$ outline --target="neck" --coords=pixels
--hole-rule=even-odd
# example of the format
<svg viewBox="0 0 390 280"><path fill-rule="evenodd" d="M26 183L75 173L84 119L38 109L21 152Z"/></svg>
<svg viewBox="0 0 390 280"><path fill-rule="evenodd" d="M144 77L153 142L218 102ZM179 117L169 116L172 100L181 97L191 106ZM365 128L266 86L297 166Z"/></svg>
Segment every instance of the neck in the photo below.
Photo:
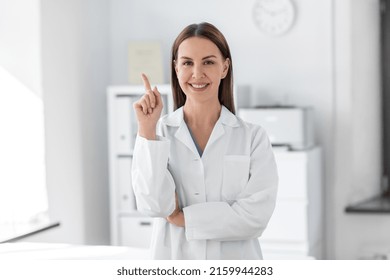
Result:
<svg viewBox="0 0 390 280"><path fill-rule="evenodd" d="M201 104L190 102L187 100L183 108L184 118L187 124L188 124L192 127L197 127L214 126L219 118L221 111L222 107L218 100L215 102L210 102L206 104Z"/></svg>

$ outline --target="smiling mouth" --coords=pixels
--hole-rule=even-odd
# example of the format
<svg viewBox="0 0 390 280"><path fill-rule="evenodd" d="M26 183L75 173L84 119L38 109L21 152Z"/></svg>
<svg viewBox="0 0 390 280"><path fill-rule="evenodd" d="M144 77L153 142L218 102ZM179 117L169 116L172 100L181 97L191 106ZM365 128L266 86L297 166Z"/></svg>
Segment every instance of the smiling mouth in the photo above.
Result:
<svg viewBox="0 0 390 280"><path fill-rule="evenodd" d="M201 89L205 88L210 84L206 83L204 84L191 84L189 85L195 89Z"/></svg>

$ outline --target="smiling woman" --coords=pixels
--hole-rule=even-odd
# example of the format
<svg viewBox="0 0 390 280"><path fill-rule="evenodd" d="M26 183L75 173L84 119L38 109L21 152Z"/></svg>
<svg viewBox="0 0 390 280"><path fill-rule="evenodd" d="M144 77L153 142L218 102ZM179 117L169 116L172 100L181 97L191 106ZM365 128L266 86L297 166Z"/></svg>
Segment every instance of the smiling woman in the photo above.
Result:
<svg viewBox="0 0 390 280"><path fill-rule="evenodd" d="M183 86L185 86L183 79L189 79L188 75L190 75L191 71L196 70L194 74L197 81L191 80L191 84L193 88L206 86L210 81L205 82L207 78L212 78L216 82L213 88L217 90L219 102L226 107L234 114L235 110L233 102L233 68L231 55L229 46L223 34L214 28L207 28L210 26L207 23L198 25L193 24L184 29L177 37L173 44L171 53L172 67L175 71L171 71L171 80L173 92L174 110L184 105L187 99ZM214 75L209 77L203 70L212 71ZM219 74L214 71L221 71ZM203 79L202 83L198 82ZM209 88L208 92L212 91Z"/></svg>
<svg viewBox="0 0 390 280"><path fill-rule="evenodd" d="M262 259L262 254L258 239L263 233L274 210L278 180L276 165L270 142L264 128L247 123L235 115L232 88L232 61L228 45L222 33L214 26L208 23L201 23L188 26L179 34L172 47L172 72L171 79L175 111L159 119L163 107L161 95L157 87L152 87L146 75L142 75L146 92L134 105L139 129L133 153L132 176L134 192L138 210L155 218L152 240L152 256L156 259Z"/></svg>
<svg viewBox="0 0 390 280"><path fill-rule="evenodd" d="M48 221L47 211L48 207L45 179L44 144L44 125L42 100L35 94L7 72L4 68L0 67L0 137L0 239L8 238L26 231Z"/></svg>

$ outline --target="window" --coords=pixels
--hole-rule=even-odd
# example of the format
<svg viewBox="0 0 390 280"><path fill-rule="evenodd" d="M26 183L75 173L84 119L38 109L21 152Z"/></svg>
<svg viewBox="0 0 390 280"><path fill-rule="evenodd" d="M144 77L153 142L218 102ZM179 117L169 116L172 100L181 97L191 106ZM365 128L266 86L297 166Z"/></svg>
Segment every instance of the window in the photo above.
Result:
<svg viewBox="0 0 390 280"><path fill-rule="evenodd" d="M0 239L22 233L42 224L48 222L48 206L45 179L44 140L44 123L43 104L42 99L0 66Z"/></svg>

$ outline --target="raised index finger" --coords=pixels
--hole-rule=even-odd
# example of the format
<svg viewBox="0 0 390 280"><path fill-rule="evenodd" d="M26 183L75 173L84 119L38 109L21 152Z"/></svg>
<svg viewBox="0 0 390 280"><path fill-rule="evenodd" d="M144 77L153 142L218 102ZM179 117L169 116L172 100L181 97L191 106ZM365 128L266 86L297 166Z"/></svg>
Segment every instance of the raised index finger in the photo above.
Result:
<svg viewBox="0 0 390 280"><path fill-rule="evenodd" d="M141 75L144 85L146 91L147 91L151 90L151 86L149 81L147 77L143 72Z"/></svg>

